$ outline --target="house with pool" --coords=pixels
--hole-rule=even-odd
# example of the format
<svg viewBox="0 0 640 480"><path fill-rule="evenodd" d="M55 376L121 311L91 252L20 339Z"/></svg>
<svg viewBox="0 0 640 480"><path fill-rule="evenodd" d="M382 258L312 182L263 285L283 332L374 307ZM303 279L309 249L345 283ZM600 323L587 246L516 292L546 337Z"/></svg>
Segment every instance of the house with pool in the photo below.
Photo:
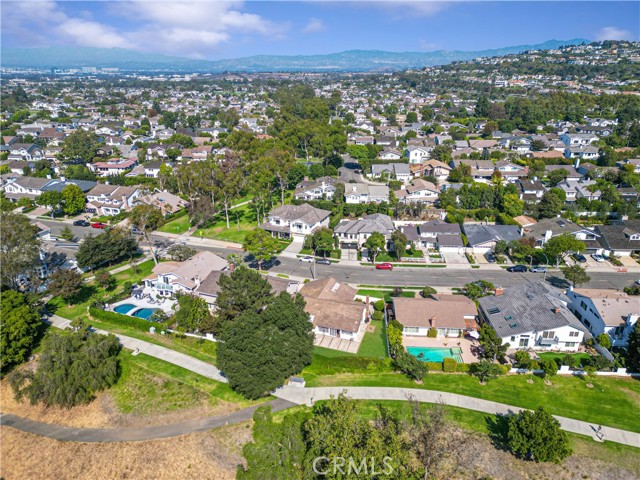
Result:
<svg viewBox="0 0 640 480"><path fill-rule="evenodd" d="M391 312L396 320L403 326L403 344L408 352L426 361L440 362L445 358L452 358L461 363L471 363L477 361L472 349L478 328L477 319L478 313L475 303L467 297L460 295L434 294L427 298L410 298L396 297L392 299Z"/></svg>
<svg viewBox="0 0 640 480"><path fill-rule="evenodd" d="M224 270L228 268L228 262L224 259L213 253L208 251L200 251L189 259L183 262L162 262L154 266L152 273L144 279L144 290L143 295L149 295L153 297L172 297L177 293L192 294L196 291L204 279L208 277L212 272Z"/></svg>

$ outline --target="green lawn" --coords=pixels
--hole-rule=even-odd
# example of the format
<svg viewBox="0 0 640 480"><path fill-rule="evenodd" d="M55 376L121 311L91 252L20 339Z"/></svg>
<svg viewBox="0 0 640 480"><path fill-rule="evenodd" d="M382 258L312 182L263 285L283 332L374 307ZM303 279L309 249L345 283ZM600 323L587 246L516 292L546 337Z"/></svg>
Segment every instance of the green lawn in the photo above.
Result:
<svg viewBox="0 0 640 480"><path fill-rule="evenodd" d="M422 385L417 385L405 376L395 373L381 371L380 373L366 372L355 374L351 373L325 374L319 364L314 371L313 364L303 374L309 386L380 386L429 389L450 392L495 401L520 407L534 409L541 405L545 406L554 414L628 430L640 433L640 416L634 414L640 407L640 384L637 380L600 377L594 381L594 388L588 388L585 381L579 378L555 376L552 380L552 385L548 386L539 378L534 377L534 384L528 384L526 376L514 375L503 376L489 382L483 386L474 377L464 374L429 374Z"/></svg>
<svg viewBox="0 0 640 480"><path fill-rule="evenodd" d="M362 289L357 290L357 295L365 296L368 295L371 297L380 298L384 298L386 302L390 302L392 298L391 294L393 293L393 290L378 290ZM416 290L409 290L401 292L401 297L408 298L415 298Z"/></svg>
<svg viewBox="0 0 640 480"><path fill-rule="evenodd" d="M387 353L385 337L385 329L384 322L379 320L372 320L371 325L375 327L375 332L366 332L362 342L357 353L358 356L367 357L386 357Z"/></svg>
<svg viewBox="0 0 640 480"><path fill-rule="evenodd" d="M562 365L562 361L565 356L569 356L574 357L577 361L577 365L580 365L583 360L587 360L591 357L586 353L569 354L559 353L548 352L544 353L538 353L539 357L544 360L555 360L559 367Z"/></svg>
<svg viewBox="0 0 640 480"><path fill-rule="evenodd" d="M161 360L142 354L135 356L124 349L119 355L121 368L121 375L117 382L109 391L112 395L119 411L136 415L143 415L163 413L199 406L205 400L213 406L221 401L236 403L243 407L264 401L252 402L245 399L231 390L227 384L215 381Z"/></svg>
<svg viewBox="0 0 640 480"><path fill-rule="evenodd" d="M169 233L177 234L181 234L187 231L190 227L190 221L188 215L184 215L167 223L159 229L159 231Z"/></svg>
<svg viewBox="0 0 640 480"><path fill-rule="evenodd" d="M238 243L243 243L246 235L250 231L256 228L257 222L255 213L251 210L250 205L245 205L229 212L230 218L230 228L226 229L226 219L223 211L214 216L213 220L209 226L197 229L192 236L197 238L200 237L209 238Z"/></svg>

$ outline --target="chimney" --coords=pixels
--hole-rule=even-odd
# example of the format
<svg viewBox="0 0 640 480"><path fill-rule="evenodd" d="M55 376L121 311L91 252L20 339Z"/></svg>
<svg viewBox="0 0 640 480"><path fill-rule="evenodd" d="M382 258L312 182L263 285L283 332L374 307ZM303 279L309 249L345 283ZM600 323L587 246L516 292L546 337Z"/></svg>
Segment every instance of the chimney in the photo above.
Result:
<svg viewBox="0 0 640 480"><path fill-rule="evenodd" d="M562 310L558 307L557 307L553 309L554 313L559 314L561 311Z"/></svg>
<svg viewBox="0 0 640 480"><path fill-rule="evenodd" d="M501 287L496 287L495 292L495 296L500 296L504 294L504 289Z"/></svg>
<svg viewBox="0 0 640 480"><path fill-rule="evenodd" d="M545 243L551 239L552 235L552 230L546 230L544 237L544 239Z"/></svg>
<svg viewBox="0 0 640 480"><path fill-rule="evenodd" d="M127 209L129 206L126 195L122 195L123 209Z"/></svg>
<svg viewBox="0 0 640 480"><path fill-rule="evenodd" d="M304 176L303 181L309 181L309 177L308 176Z"/></svg>
<svg viewBox="0 0 640 480"><path fill-rule="evenodd" d="M432 317L430 320L431 329L432 328L436 328L436 317Z"/></svg>
<svg viewBox="0 0 640 480"><path fill-rule="evenodd" d="M196 284L196 288L198 288L199 287L201 283L199 275L197 275L194 277L194 281Z"/></svg>
<svg viewBox="0 0 640 480"><path fill-rule="evenodd" d="M229 266L229 271L232 272L235 270L235 263L230 263Z"/></svg>

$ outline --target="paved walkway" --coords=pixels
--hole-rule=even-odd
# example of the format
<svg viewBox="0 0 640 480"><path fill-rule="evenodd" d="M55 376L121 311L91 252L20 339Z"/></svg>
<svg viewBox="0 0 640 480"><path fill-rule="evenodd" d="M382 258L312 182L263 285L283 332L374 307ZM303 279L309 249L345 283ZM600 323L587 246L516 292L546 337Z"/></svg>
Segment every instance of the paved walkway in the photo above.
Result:
<svg viewBox="0 0 640 480"><path fill-rule="evenodd" d="M388 387L334 387L304 388L292 386L286 386L277 390L273 395L296 404L305 404L309 405L318 400L325 400L344 392L351 398L361 400L407 400L411 395L420 402L433 403L442 403L452 406L492 414L505 414L522 410L522 408L481 399L445 392L420 389L407 389ZM640 434L610 427L603 426L604 440L640 448ZM554 415L559 421L563 430L573 433L589 436L595 439L595 432L600 425Z"/></svg>
<svg viewBox="0 0 640 480"><path fill-rule="evenodd" d="M269 404L274 412L286 409L296 405L285 400L276 399L266 403L246 408L227 415L187 421L180 423L161 426L139 428L123 429L74 428L39 422L9 414L0 414L0 425L12 427L22 431L62 441L85 442L121 442L144 441L171 437L209 430L220 427L249 421L258 407Z"/></svg>
<svg viewBox="0 0 640 480"><path fill-rule="evenodd" d="M150 343L145 341L119 334L115 334L120 343L123 347L135 351L137 348L140 352L178 366L203 376L226 384L227 380L215 366L185 354L177 352L168 348ZM61 317L56 314L48 318L48 323L60 329L65 329L72 321ZM97 333L106 334L111 333L103 330L96 330Z"/></svg>

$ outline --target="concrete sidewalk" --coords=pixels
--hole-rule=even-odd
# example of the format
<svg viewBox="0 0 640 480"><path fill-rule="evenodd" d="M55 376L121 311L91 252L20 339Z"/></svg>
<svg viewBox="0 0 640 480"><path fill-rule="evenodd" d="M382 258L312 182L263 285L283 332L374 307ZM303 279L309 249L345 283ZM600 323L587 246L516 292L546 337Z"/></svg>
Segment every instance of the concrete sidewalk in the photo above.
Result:
<svg viewBox="0 0 640 480"><path fill-rule="evenodd" d="M118 339L120 343L123 347L135 351L137 348L140 352L178 366L203 376L220 382L227 383L227 379L222 374L215 366L185 354L180 353L170 349L141 340L129 337L119 334L114 334ZM56 315L49 317L48 322L55 327L62 329L66 328L70 325L71 321ZM96 330L96 332L105 335L111 333L103 330Z"/></svg>
<svg viewBox="0 0 640 480"><path fill-rule="evenodd" d="M388 387L334 387L304 388L288 385L275 390L274 395L293 403L310 405L319 400L327 400L332 396L336 397L344 391L351 399L366 400L391 400L406 401L410 396L421 402L430 403L442 403L448 405L491 414L507 414L517 412L524 409L523 408L447 392L419 389L408 389ZM611 427L602 426L604 440L640 448L640 434ZM596 439L595 433L600 425L554 415L560 423L562 429L572 433L589 436Z"/></svg>

